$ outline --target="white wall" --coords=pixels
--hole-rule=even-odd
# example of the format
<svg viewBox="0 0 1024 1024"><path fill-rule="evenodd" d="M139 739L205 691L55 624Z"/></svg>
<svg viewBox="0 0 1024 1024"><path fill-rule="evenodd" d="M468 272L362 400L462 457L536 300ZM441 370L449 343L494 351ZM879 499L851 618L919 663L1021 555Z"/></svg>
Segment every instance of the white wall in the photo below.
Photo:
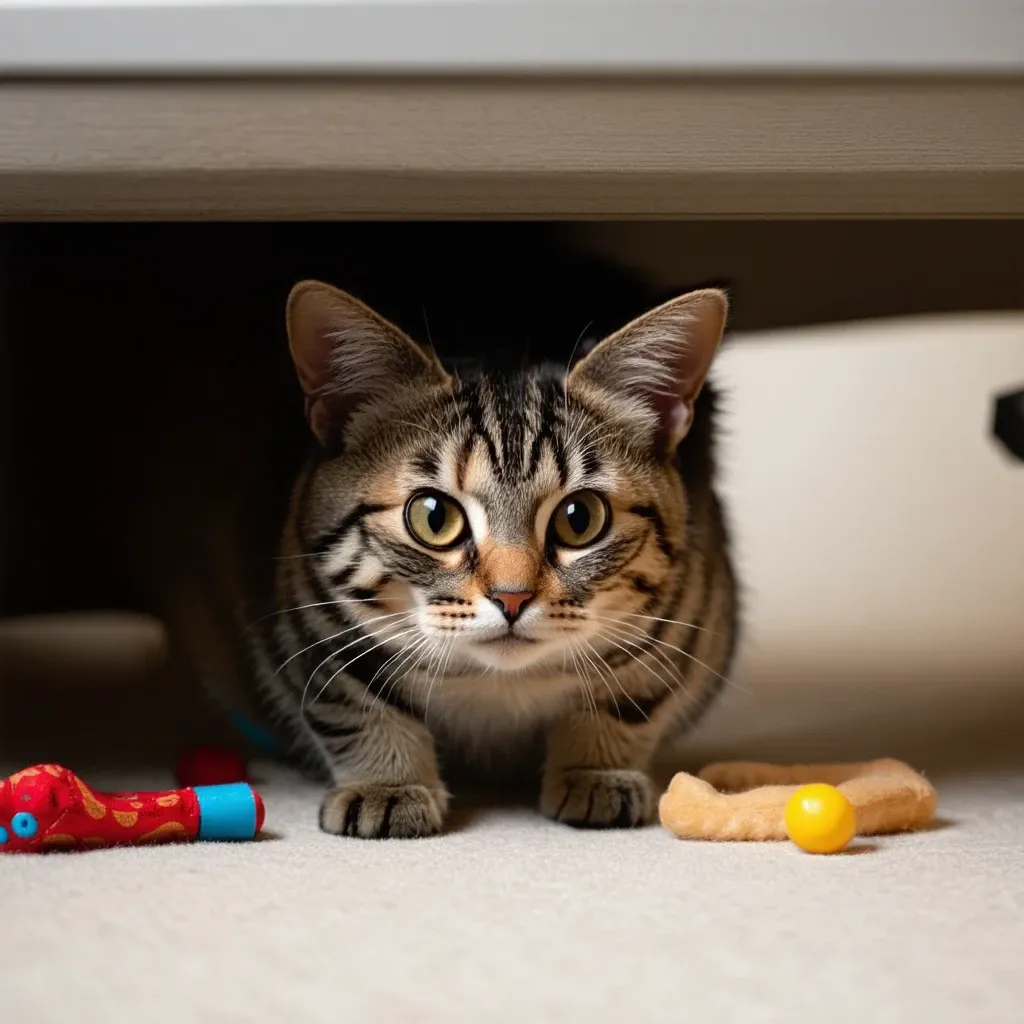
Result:
<svg viewBox="0 0 1024 1024"><path fill-rule="evenodd" d="M1012 462L990 438L993 393L1024 384L1024 314L989 315L898 320L740 336L720 354L716 377L728 390L723 483L733 511L740 565L749 588L749 657L776 656L795 663L902 664L975 673L1016 668L1024 680L1024 464Z"/></svg>

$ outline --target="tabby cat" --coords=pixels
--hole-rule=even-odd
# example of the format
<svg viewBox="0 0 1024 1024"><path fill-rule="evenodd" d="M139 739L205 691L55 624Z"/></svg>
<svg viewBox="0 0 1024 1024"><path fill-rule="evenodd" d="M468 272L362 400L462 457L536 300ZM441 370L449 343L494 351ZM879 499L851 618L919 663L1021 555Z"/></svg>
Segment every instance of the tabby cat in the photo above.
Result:
<svg viewBox="0 0 1024 1024"><path fill-rule="evenodd" d="M513 751L541 728L546 739L539 807L550 818L579 827L632 827L650 821L657 797L648 768L661 739L694 721L715 694L729 665L736 633L734 584L723 518L712 484L712 391L703 385L726 323L726 298L715 288L695 291L655 308L597 344L571 367L544 365L505 372L447 371L436 355L357 299L326 284L307 280L293 288L286 307L290 348L315 445L291 489L270 587L272 612L232 627L245 644L226 647L250 660L234 677L256 689L236 698L324 768L331 782L319 816L326 832L367 838L427 836L442 830L450 798L438 757L485 758L492 750ZM256 606L244 580L233 581L236 608ZM200 615L192 623L215 640L216 627Z"/></svg>
<svg viewBox="0 0 1024 1024"><path fill-rule="evenodd" d="M666 303L616 269L556 253L546 230L530 225L79 225L15 232L18 279L10 294L17 329L19 453L30 447L8 496L19 525L6 567L8 612L70 607L136 607L164 616L180 666L154 692L139 691L125 715L148 703L174 724L172 743L223 736L187 695L185 683L197 677L241 728L264 744L267 737L331 782L320 820L327 831L365 837L427 835L444 827L449 787L522 767L548 816L579 826L633 826L651 818L655 794L648 772L655 748L699 717L727 675L735 637L736 601L725 526L714 490L714 393L703 384L722 334L727 305L721 292L706 288ZM65 317L41 315L55 297L76 314L75 344L68 344ZM311 278L344 282L348 293L315 283L291 284ZM291 348L275 336L274 323L285 320Z"/></svg>

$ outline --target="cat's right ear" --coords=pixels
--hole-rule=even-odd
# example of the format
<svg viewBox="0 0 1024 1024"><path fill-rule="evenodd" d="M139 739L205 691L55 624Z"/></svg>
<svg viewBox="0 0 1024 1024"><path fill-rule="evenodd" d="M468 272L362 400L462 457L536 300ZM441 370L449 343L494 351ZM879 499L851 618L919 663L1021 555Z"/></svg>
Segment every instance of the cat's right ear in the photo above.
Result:
<svg viewBox="0 0 1024 1024"><path fill-rule="evenodd" d="M449 378L434 355L425 351L395 326L349 294L317 281L302 281L293 288L288 299L286 316L290 350L306 403L306 415L313 433L326 449L339 448L344 428L356 411L365 411L394 397L397 388L446 383Z"/></svg>

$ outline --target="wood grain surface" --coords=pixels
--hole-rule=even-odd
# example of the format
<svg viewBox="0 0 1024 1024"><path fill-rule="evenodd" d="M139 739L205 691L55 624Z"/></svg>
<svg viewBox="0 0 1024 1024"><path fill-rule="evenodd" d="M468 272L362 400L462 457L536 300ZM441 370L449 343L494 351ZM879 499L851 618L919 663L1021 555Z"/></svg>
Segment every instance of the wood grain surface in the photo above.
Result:
<svg viewBox="0 0 1024 1024"><path fill-rule="evenodd" d="M294 81L0 81L0 217L7 219L545 217L784 217L1015 217L1024 215L1024 79L516 79L363 78Z"/></svg>

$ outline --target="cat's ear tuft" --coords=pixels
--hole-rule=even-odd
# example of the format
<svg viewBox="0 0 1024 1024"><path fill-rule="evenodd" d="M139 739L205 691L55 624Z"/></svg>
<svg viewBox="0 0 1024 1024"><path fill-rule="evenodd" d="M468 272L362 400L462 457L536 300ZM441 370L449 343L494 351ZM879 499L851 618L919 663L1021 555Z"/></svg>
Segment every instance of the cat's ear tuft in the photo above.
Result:
<svg viewBox="0 0 1024 1024"><path fill-rule="evenodd" d="M568 389L597 389L610 416L651 427L657 443L670 453L687 434L692 424L695 403L721 341L729 307L724 291L708 288L683 295L644 314L598 344L570 373L567 382Z"/></svg>
<svg viewBox="0 0 1024 1024"><path fill-rule="evenodd" d="M447 382L449 378L434 355L425 351L395 326L355 298L331 286L317 281L302 281L293 288L288 299L286 316L290 350L306 402L306 414L312 431L323 446L331 450L340 446L344 427L357 412L381 408L402 389Z"/></svg>

